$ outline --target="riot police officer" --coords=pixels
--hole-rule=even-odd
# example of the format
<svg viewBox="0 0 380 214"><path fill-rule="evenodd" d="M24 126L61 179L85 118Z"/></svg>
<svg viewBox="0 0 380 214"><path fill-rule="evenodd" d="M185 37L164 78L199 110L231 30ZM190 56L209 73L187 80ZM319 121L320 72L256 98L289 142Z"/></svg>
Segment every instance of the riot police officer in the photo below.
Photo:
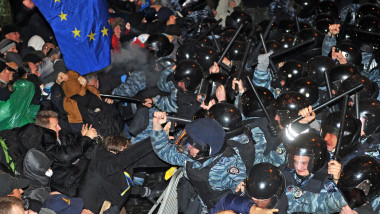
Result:
<svg viewBox="0 0 380 214"><path fill-rule="evenodd" d="M198 119L186 125L183 131L176 140L174 144L169 142L168 135L162 128L162 124L166 123L167 119L165 112L155 112L153 120L153 130L151 134L151 138L154 151L164 161L177 166L183 166L186 171L185 175L190 181L199 195L199 197L207 207L208 209L212 208L219 199L235 190L239 183L245 179L246 175L246 169L242 160L236 151L225 144L225 133L222 126L215 120L208 118L204 118Z"/></svg>
<svg viewBox="0 0 380 214"><path fill-rule="evenodd" d="M227 145L238 150L241 157L244 162L248 171L252 167L255 159L255 150L254 146L255 142L253 141L251 133L249 129L244 126L241 113L234 105L227 103L219 103L212 106L206 113L206 118L212 118L219 122L223 127L226 133L226 137L225 135Z"/></svg>
<svg viewBox="0 0 380 214"><path fill-rule="evenodd" d="M340 175L341 165L336 161L330 161L328 164L328 153L325 142L323 140L316 132L309 132L300 135L290 144L288 146L287 164L283 167L287 185L286 192L289 204L288 212L291 213L297 212L328 213L338 212L347 204L335 185ZM333 175L333 181L328 179L327 172Z"/></svg>
<svg viewBox="0 0 380 214"><path fill-rule="evenodd" d="M346 115L345 122L343 128L343 134L341 143L341 147L339 149L339 155L338 160L344 160L348 156L355 153L360 153L362 152L359 141L360 134L361 124L360 120L354 118L351 114L347 113ZM333 153L336 149L338 139L338 135L341 124L340 118L342 113L338 112L334 112L327 116L327 118L322 121L321 130L321 135L326 142L327 149L330 153L330 157L332 157Z"/></svg>
<svg viewBox="0 0 380 214"><path fill-rule="evenodd" d="M286 181L283 172L277 167L268 163L260 163L253 166L251 170L249 171L248 176L245 182L241 184L244 188L245 197L230 194L221 199L211 211L211 214L221 210L231 210L237 213L243 213L245 214L252 213L251 209L256 211L258 208L267 209L268 213L271 213L277 209L276 213L282 214L287 213L288 204L286 194L285 195Z"/></svg>
<svg viewBox="0 0 380 214"><path fill-rule="evenodd" d="M379 204L380 200L379 194L380 188L380 164L375 158L367 156L359 156L350 160L347 164L343 166L342 172L338 183L338 187L342 193L344 197L348 204L343 208L341 213L350 213L349 211L355 210L356 213L380 213L380 208Z"/></svg>

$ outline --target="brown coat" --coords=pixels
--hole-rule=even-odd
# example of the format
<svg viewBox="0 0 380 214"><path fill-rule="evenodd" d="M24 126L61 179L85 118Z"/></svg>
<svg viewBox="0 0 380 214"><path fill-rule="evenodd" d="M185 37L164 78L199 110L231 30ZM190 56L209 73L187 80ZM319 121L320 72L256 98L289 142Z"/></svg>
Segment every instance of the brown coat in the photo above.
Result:
<svg viewBox="0 0 380 214"><path fill-rule="evenodd" d="M73 71L69 71L66 73L68 76L68 80L62 83L62 88L65 94L65 97L63 103L64 108L67 113L69 123L81 123L84 121L83 120L76 102L75 100L71 99L72 96L77 95L83 96L86 94L86 90L88 90L96 95L101 99L99 91L94 87L92 86L84 86L79 83L78 79L80 76L79 72Z"/></svg>

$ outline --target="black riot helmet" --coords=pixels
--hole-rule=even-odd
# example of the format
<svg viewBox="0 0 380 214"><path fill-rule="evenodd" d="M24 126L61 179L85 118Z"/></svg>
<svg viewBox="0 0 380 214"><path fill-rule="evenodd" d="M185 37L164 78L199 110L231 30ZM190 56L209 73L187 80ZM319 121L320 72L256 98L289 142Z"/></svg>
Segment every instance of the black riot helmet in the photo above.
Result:
<svg viewBox="0 0 380 214"><path fill-rule="evenodd" d="M327 14L338 15L338 8L335 2L327 0L328 1L323 1L319 3L317 8L316 10L317 14L321 14L325 13Z"/></svg>
<svg viewBox="0 0 380 214"><path fill-rule="evenodd" d="M178 82L183 81L185 85L185 88L189 91L194 91L199 84L200 84L202 77L202 69L198 62L197 62L193 60L181 60L183 61L179 62L175 70L174 75L174 79L177 85Z"/></svg>
<svg viewBox="0 0 380 214"><path fill-rule="evenodd" d="M358 145L359 141L361 126L361 121L355 118L350 114L348 112L345 119L343 136L342 140L338 159L344 158L348 154L355 151ZM337 111L339 112L334 112L329 115L322 121L321 128L321 135L324 139L326 133L334 134L338 137L339 130L341 126L341 112Z"/></svg>
<svg viewBox="0 0 380 214"><path fill-rule="evenodd" d="M287 160L287 166L292 169L295 169L295 160L294 156L306 156L310 157L308 165L308 169L309 173L315 174L322 170L325 166L326 167L329 159L329 155L325 141L315 132L306 132L308 133L303 133L296 137L294 141L287 145L287 153L288 151Z"/></svg>
<svg viewBox="0 0 380 214"><path fill-rule="evenodd" d="M315 56L317 56L321 55L321 48L324 37L325 36L321 32L316 29L312 28L305 28L296 34L296 37L295 42L298 44L307 41L311 40L315 41L311 43L296 50L298 54L296 58L305 62L311 58Z"/></svg>
<svg viewBox="0 0 380 214"><path fill-rule="evenodd" d="M293 82L290 87L290 91L294 91L304 95L310 106L314 104L318 101L319 97L318 85L312 78L308 77L303 77L305 78L300 78L294 81Z"/></svg>
<svg viewBox="0 0 380 214"><path fill-rule="evenodd" d="M281 46L279 42L274 40L269 40L265 41L265 42L267 50L267 52L275 52L281 49ZM260 53L263 54L265 53L264 49L262 48L261 47Z"/></svg>
<svg viewBox="0 0 380 214"><path fill-rule="evenodd" d="M287 60L284 64L279 70L279 74L285 81L285 85L288 89L289 88L293 81L294 81L301 77L303 72L304 67L304 63L302 61L298 60Z"/></svg>
<svg viewBox="0 0 380 214"><path fill-rule="evenodd" d="M286 127L286 125L290 123L290 122L298 117L298 112L302 109L308 107L309 105L305 97L301 94L297 92L287 92L282 94L271 104L273 119L276 114L280 117L280 124L282 127Z"/></svg>
<svg viewBox="0 0 380 214"><path fill-rule="evenodd" d="M292 47L294 44L294 36L289 33L282 33L280 37L280 41L279 39L280 44L280 48L284 49Z"/></svg>
<svg viewBox="0 0 380 214"><path fill-rule="evenodd" d="M329 78L331 83L335 85L333 86L337 89L339 88L341 83L345 80L351 76L359 74L359 72L356 66L348 64L340 64L330 69L329 74Z"/></svg>
<svg viewBox="0 0 380 214"><path fill-rule="evenodd" d="M255 95L252 91L253 90L246 90L241 97L241 108L243 113L245 117L265 117L265 113L264 112L260 106ZM270 105L274 100L274 96L270 90L266 88L262 87L260 87L254 86L257 91L265 107L268 108Z"/></svg>
<svg viewBox="0 0 380 214"><path fill-rule="evenodd" d="M365 134L365 136L369 136L375 133L378 129L380 125L380 101L376 99L360 99L359 104L360 118L362 122L362 130Z"/></svg>
<svg viewBox="0 0 380 214"><path fill-rule="evenodd" d="M380 164L375 158L365 155L354 158L348 161L343 167L341 175L338 183L338 187L340 190L349 206L353 209L361 206L371 202L374 198L378 196L380 192Z"/></svg>
<svg viewBox="0 0 380 214"><path fill-rule="evenodd" d="M315 21L315 25L316 29L322 33L327 34L329 31L329 26L335 23L334 22L332 19L320 19Z"/></svg>
<svg viewBox="0 0 380 214"><path fill-rule="evenodd" d="M212 40L212 39L209 38L209 37L205 37L199 41L202 48L203 47L208 46L212 47L214 44Z"/></svg>
<svg viewBox="0 0 380 214"><path fill-rule="evenodd" d="M210 68L214 63L215 62L217 62L219 58L219 56L216 49L212 47L208 46L203 46L205 47L202 47L197 50L197 54L196 58L199 63L202 67L203 71L207 74Z"/></svg>
<svg viewBox="0 0 380 214"><path fill-rule="evenodd" d="M380 33L380 17L378 17L371 15L366 15L362 17L361 17L358 22L357 24L357 28L361 30L361 31L373 33ZM369 35L365 33L359 32L358 33L358 39L359 37L362 43L360 48L362 51L369 52L373 52L373 49L380 46L380 38L377 36Z"/></svg>
<svg viewBox="0 0 380 214"><path fill-rule="evenodd" d="M299 17L304 18L310 17L310 16L314 14L316 7L317 9L318 3L320 1L316 0L294 0L294 6L297 11L299 11L298 14Z"/></svg>
<svg viewBox="0 0 380 214"><path fill-rule="evenodd" d="M165 35L161 34L151 34L148 39L145 43L145 48L153 53L157 58L169 55L173 50L174 46Z"/></svg>
<svg viewBox="0 0 380 214"><path fill-rule="evenodd" d="M275 22L274 21L270 27L270 30L265 40L279 40L280 32L282 32L282 29L278 29L278 24ZM259 40L260 38L260 32L262 35L266 31L266 27L267 27L270 21L271 20L263 20L265 21L261 21L256 27L256 32L255 30L256 36Z"/></svg>
<svg viewBox="0 0 380 214"><path fill-rule="evenodd" d="M237 30L238 29L232 28L226 28L221 34L219 39L220 43L223 47L227 46L227 44L231 41ZM242 41L244 40L242 35L239 33L236 38L237 41Z"/></svg>
<svg viewBox="0 0 380 214"><path fill-rule="evenodd" d="M229 50L228 49L227 58L230 60L237 61L241 61L244 55L244 54L247 44L246 42L240 41L235 40L232 44Z"/></svg>
<svg viewBox="0 0 380 214"><path fill-rule="evenodd" d="M176 60L179 61L186 59L196 60L196 53L198 48L200 48L200 45L198 41L194 39L188 39L184 41L182 45L178 47L176 55Z"/></svg>
<svg viewBox="0 0 380 214"><path fill-rule="evenodd" d="M358 20L363 17L367 15L372 15L377 17L380 18L380 8L375 4L368 3L366 4L361 5L356 13L357 17L356 19Z"/></svg>
<svg viewBox="0 0 380 214"><path fill-rule="evenodd" d="M275 207L277 203L279 198L284 194L286 185L286 180L283 174L279 168L269 163L260 163L254 165L250 170L247 177L245 187L245 192L248 197L252 197L260 200L267 199L271 199L270 204L264 208L270 209Z"/></svg>
<svg viewBox="0 0 380 214"><path fill-rule="evenodd" d="M314 39L314 44L312 44L302 49L316 48L320 48L322 44L324 38L324 34L317 30L312 28L306 28L297 33L297 42L299 43L310 40L310 39Z"/></svg>
<svg viewBox="0 0 380 214"><path fill-rule="evenodd" d="M226 17L226 27L231 27L237 29L239 28L241 24L245 24L245 26L243 27L243 31L247 36L252 29L252 21L251 16L247 13L243 11L235 11L230 14L230 15Z"/></svg>
<svg viewBox="0 0 380 214"><path fill-rule="evenodd" d="M180 134L175 143L176 148L182 153L186 152L189 145L199 150L198 154L194 157L190 157L197 160L207 158L215 155L219 153L223 150L225 141L224 142L225 133L222 126L218 122L213 119L207 118L202 118L193 121L190 123L186 124L184 131Z"/></svg>
<svg viewBox="0 0 380 214"><path fill-rule="evenodd" d="M359 48L354 44L350 42L344 41L339 44L336 45L336 49L337 47L341 52L342 50L342 55L344 56L347 61L348 64L351 64L356 66L360 66L361 64L362 58L362 54Z"/></svg>
<svg viewBox="0 0 380 214"><path fill-rule="evenodd" d="M299 24L299 29L301 30L311 28L313 27L308 23L304 21L300 21ZM294 27L293 28L294 32L298 32L298 29L296 24L292 26Z"/></svg>
<svg viewBox="0 0 380 214"><path fill-rule="evenodd" d="M340 86L339 91L341 93L343 93L347 91L360 84L364 85L362 89L359 91L359 95L361 99L369 98L373 98L375 99L378 97L379 89L377 84L371 81L366 77L362 75L353 75L342 82Z"/></svg>
<svg viewBox="0 0 380 214"><path fill-rule="evenodd" d="M278 24L278 29L282 30L283 32L291 34L295 34L296 32L294 26L296 26L296 25L295 21L294 21L290 19L283 19L285 20L281 20Z"/></svg>
<svg viewBox="0 0 380 214"><path fill-rule="evenodd" d="M227 103L220 103L213 105L208 111L206 115L207 118L211 118L216 120L217 121L222 125L225 130L226 134L226 139L228 139L241 134L243 133L245 129L242 118L241 113L234 105Z"/></svg>
<svg viewBox="0 0 380 214"><path fill-rule="evenodd" d="M306 71L308 76L313 78L315 82L317 82L319 86L325 86L325 81L324 72L330 70L335 67L335 63L333 59L331 57L325 56L315 56L307 61L306 66Z"/></svg>

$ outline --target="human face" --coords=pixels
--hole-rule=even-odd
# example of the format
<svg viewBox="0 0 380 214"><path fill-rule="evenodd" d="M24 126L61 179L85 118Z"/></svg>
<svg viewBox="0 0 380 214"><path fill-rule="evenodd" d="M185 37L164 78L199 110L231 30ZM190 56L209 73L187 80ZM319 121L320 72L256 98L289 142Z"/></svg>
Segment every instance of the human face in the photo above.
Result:
<svg viewBox="0 0 380 214"><path fill-rule="evenodd" d="M326 141L327 146L327 150L330 152L332 152L335 148L337 144L337 136L333 134L329 133L326 133L325 137L324 138L325 142Z"/></svg>
<svg viewBox="0 0 380 214"><path fill-rule="evenodd" d="M268 204L269 205L271 201L270 197L269 199L257 199L253 197L252 196L252 200L253 200L255 204L257 204L258 207L263 209L267 208Z"/></svg>
<svg viewBox="0 0 380 214"><path fill-rule="evenodd" d="M39 77L41 76L40 72L38 71L38 67L36 66L37 65L31 62L28 62L28 64L31 70L31 73L34 74Z"/></svg>
<svg viewBox="0 0 380 214"><path fill-rule="evenodd" d="M7 83L12 79L12 75L14 73L7 68L3 70L0 74L0 79L5 82Z"/></svg>
<svg viewBox="0 0 380 214"><path fill-rule="evenodd" d="M308 176L310 174L308 170L308 166L310 159L310 157L306 156L302 156L294 155L294 167L296 171L297 174L301 176Z"/></svg>
<svg viewBox="0 0 380 214"><path fill-rule="evenodd" d="M50 123L49 124L49 129L50 129L56 132L57 136L57 140L59 137L59 131L61 130L61 126L60 128L58 121L58 118L49 118Z"/></svg>
<svg viewBox="0 0 380 214"><path fill-rule="evenodd" d="M274 120L277 121L278 124L280 129L283 129L283 125L282 127L280 121L280 116L277 114L276 113Z"/></svg>
<svg viewBox="0 0 380 214"><path fill-rule="evenodd" d="M188 152L189 150L189 155L194 158L195 157L196 157L199 151L199 149L197 149L189 144L187 147Z"/></svg>
<svg viewBox="0 0 380 214"><path fill-rule="evenodd" d="M179 81L181 82L178 82L178 87L182 89L184 92L188 91L186 88L185 83L183 81Z"/></svg>
<svg viewBox="0 0 380 214"><path fill-rule="evenodd" d="M24 192L21 188L19 189L14 189L12 193L10 194L8 194L8 196L12 196L17 198L22 199L22 195Z"/></svg>
<svg viewBox="0 0 380 214"><path fill-rule="evenodd" d="M18 51L16 47L17 46L14 46L12 47L5 52L4 55L5 56L6 56L8 52L18 53Z"/></svg>
<svg viewBox="0 0 380 214"><path fill-rule="evenodd" d="M7 34L6 33L5 38L6 38L14 41L18 43L22 42L21 41L19 32L12 32Z"/></svg>
<svg viewBox="0 0 380 214"><path fill-rule="evenodd" d="M117 25L114 30L114 34L116 37L120 39L121 33L121 29L120 25Z"/></svg>
<svg viewBox="0 0 380 214"><path fill-rule="evenodd" d="M167 25L171 25L176 24L176 17L173 15L171 15L168 20L167 23Z"/></svg>

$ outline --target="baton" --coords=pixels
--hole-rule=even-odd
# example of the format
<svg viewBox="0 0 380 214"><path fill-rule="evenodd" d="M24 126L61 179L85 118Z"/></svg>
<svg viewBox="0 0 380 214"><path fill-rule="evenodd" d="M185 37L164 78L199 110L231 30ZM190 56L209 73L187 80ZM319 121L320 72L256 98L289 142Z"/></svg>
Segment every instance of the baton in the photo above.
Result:
<svg viewBox="0 0 380 214"><path fill-rule="evenodd" d="M124 100L128 101L132 103L144 103L145 101L135 98L123 96L115 95L104 94L100 94L100 96L104 98L117 99Z"/></svg>
<svg viewBox="0 0 380 214"><path fill-rule="evenodd" d="M269 115L260 97L251 80L248 76L247 78L246 78L250 86L250 87L254 93L256 98L257 98L257 100L265 115L265 116L267 119L269 123L270 124L271 124L271 120Z"/></svg>
<svg viewBox="0 0 380 214"><path fill-rule="evenodd" d="M200 41L212 31L217 27L222 20L223 19L219 19L218 21L217 19L217 22L212 24L210 28L208 29L197 38L198 41Z"/></svg>
<svg viewBox="0 0 380 214"><path fill-rule="evenodd" d="M219 66L222 63L223 59L225 56L228 50L229 50L237 36L240 32L244 26L244 24L245 23L241 24L237 31L235 33L231 40L228 44L226 48L224 50L219 59L217 63Z"/></svg>
<svg viewBox="0 0 380 214"><path fill-rule="evenodd" d="M193 122L194 120L187 119L173 116L167 116L167 120L170 121L179 122L177 123L185 124ZM229 131L229 128L224 127L222 128L226 131Z"/></svg>
<svg viewBox="0 0 380 214"><path fill-rule="evenodd" d="M324 73L325 80L326 84L326 86L328 93L329 99L333 98L331 87L329 77L327 70L325 70ZM333 105L332 109L334 113L335 110L335 107Z"/></svg>
<svg viewBox="0 0 380 214"><path fill-rule="evenodd" d="M331 99L324 103L317 106L314 110L315 111L317 111L331 104L332 103L336 102L336 101L341 99L342 98L346 95L350 94L359 89L363 87L363 84L359 84L351 89L339 95L338 96ZM299 117L292 121L291 123L293 123L297 122L303 118L304 117L300 116Z"/></svg>
<svg viewBox="0 0 380 214"><path fill-rule="evenodd" d="M344 132L344 126L346 115L347 110L348 102L349 95L345 95L344 98L343 104L343 108L341 113L340 124L340 128L339 130L337 143L333 157L333 160L337 160L337 158L339 154L340 147L341 145Z"/></svg>

